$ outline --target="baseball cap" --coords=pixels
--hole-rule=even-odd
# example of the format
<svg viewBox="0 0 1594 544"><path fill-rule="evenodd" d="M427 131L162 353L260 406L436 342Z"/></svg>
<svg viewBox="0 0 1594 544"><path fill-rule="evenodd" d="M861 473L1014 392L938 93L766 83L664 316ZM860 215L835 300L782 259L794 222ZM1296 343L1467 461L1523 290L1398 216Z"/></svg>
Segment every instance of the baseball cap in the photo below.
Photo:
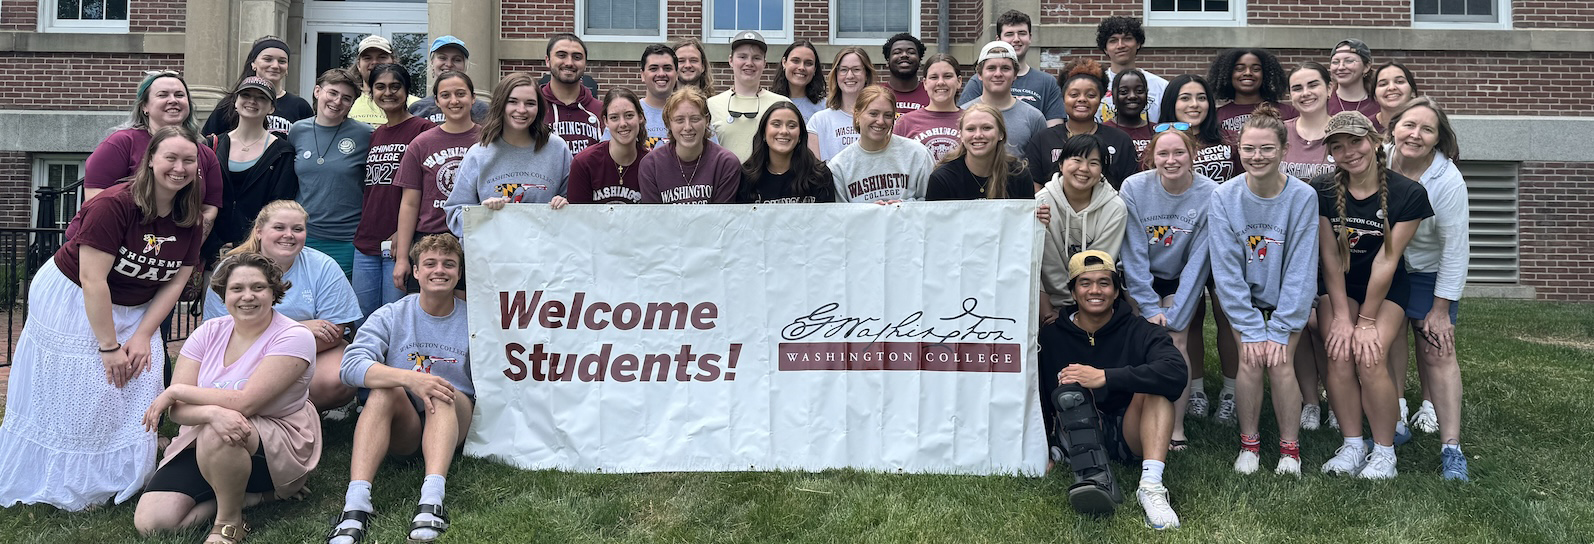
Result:
<svg viewBox="0 0 1594 544"><path fill-rule="evenodd" d="M731 41L731 46L732 50L744 44L754 44L767 53L768 49L767 44L764 38L759 32L751 30L744 30L736 34Z"/></svg>
<svg viewBox="0 0 1594 544"><path fill-rule="evenodd" d="M1347 48L1352 52L1362 58L1365 63L1372 63L1372 56L1369 47L1361 40L1354 38L1348 38L1337 43L1335 47L1331 49L1330 56L1337 52L1343 48Z"/></svg>
<svg viewBox="0 0 1594 544"><path fill-rule="evenodd" d="M1364 136L1377 132L1371 121L1364 115L1356 110L1338 112L1332 116L1326 126L1324 140L1338 134L1343 134L1355 136Z"/></svg>
<svg viewBox="0 0 1594 544"><path fill-rule="evenodd" d="M249 76L242 80L235 90L235 93L240 93L246 89L255 89L260 91L270 98L275 98L275 92L270 82L257 76Z"/></svg>
<svg viewBox="0 0 1594 544"><path fill-rule="evenodd" d="M453 46L458 48L467 59L470 54L464 42L456 37L451 35L445 35L434 39L428 52L433 53L437 52L441 48L447 46Z"/></svg>
<svg viewBox="0 0 1594 544"><path fill-rule="evenodd" d="M1015 52L1015 48L1007 42L998 40L990 42L984 45L981 50L978 58L977 63L982 63L986 60L998 58L1006 58L1017 62L1018 58Z"/></svg>
<svg viewBox="0 0 1594 544"><path fill-rule="evenodd" d="M1111 255L1102 250L1087 250L1076 253L1070 258L1068 266L1070 281L1085 273L1093 271L1106 271L1112 273L1117 273L1116 265Z"/></svg>
<svg viewBox="0 0 1594 544"><path fill-rule="evenodd" d="M372 34L366 37L359 42L356 54L363 53L366 49L376 48L388 53L393 53L393 49L389 40L381 36Z"/></svg>

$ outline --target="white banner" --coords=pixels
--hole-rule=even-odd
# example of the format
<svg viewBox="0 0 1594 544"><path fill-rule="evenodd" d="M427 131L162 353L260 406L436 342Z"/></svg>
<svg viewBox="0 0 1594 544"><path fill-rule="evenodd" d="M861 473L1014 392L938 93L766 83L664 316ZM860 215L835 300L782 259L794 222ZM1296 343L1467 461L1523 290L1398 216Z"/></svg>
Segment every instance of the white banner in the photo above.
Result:
<svg viewBox="0 0 1594 544"><path fill-rule="evenodd" d="M1043 238L1030 200L856 205L571 206L563 210L512 204L497 213L475 206L464 213L466 268L470 288L471 364L479 404L465 452L529 469L617 472L859 469L960 474L1041 474L1046 461L1046 443L1036 390L1035 348L1039 255Z"/></svg>

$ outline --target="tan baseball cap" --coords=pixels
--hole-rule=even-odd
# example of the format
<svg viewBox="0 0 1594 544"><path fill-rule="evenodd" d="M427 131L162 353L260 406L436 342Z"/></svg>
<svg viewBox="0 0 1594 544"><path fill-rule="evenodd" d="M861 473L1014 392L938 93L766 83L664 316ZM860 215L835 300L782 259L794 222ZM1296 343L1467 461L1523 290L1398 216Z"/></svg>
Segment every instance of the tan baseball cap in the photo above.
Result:
<svg viewBox="0 0 1594 544"><path fill-rule="evenodd" d="M390 41L382 36L373 34L366 37L359 42L356 53L362 53L368 49L375 48L391 54L394 52Z"/></svg>
<svg viewBox="0 0 1594 544"><path fill-rule="evenodd" d="M1104 251L1098 250L1087 250L1076 253L1070 258L1068 267L1070 281L1085 273L1093 271L1106 271L1110 273L1117 273L1116 263L1111 255Z"/></svg>

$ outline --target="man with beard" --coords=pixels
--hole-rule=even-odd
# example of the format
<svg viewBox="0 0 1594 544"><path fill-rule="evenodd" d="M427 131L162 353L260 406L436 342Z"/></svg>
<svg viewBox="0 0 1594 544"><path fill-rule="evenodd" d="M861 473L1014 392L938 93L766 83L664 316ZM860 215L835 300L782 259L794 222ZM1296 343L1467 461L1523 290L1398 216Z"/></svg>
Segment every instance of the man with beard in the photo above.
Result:
<svg viewBox="0 0 1594 544"><path fill-rule="evenodd" d="M602 134L602 125L598 115L602 110L601 101L595 97L593 91L582 84L587 64L587 50L583 40L572 34L558 34L549 39L546 51L546 63L551 79L540 87L540 91L547 101L549 111L540 113L543 119L567 144L572 155L601 140Z"/></svg>
<svg viewBox="0 0 1594 544"><path fill-rule="evenodd" d="M896 112L898 116L926 107L930 102L929 94L920 79L921 60L927 48L919 39L908 33L898 33L884 43L882 49L889 75L887 82L896 97Z"/></svg>
<svg viewBox="0 0 1594 544"><path fill-rule="evenodd" d="M1047 120L1047 127L1062 124L1066 119L1061 90L1055 78L1041 70L1031 68L1025 60L1031 40L1031 18L1026 14L1016 10L1009 10L998 17L995 23L999 40L1011 45L1017 58L1018 67L1016 77L1011 86L1011 94L1042 112ZM958 101L961 106L976 99L984 92L981 76L977 74L967 82Z"/></svg>

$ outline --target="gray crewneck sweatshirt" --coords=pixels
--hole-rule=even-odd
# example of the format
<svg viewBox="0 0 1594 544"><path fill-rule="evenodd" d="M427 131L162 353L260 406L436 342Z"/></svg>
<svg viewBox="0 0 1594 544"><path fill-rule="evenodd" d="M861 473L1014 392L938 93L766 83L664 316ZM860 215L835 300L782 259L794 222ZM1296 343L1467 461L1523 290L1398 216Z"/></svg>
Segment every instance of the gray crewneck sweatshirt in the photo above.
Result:
<svg viewBox="0 0 1594 544"><path fill-rule="evenodd" d="M1207 213L1212 195L1219 185L1201 174L1194 174L1192 185L1179 195L1170 194L1164 187L1159 172L1152 170L1138 173L1127 178L1119 191L1128 215L1125 241L1121 253L1128 293L1139 306L1145 318L1166 313L1167 329L1184 331L1192 317L1210 270L1208 252ZM1170 307L1164 309L1152 285L1153 279L1179 280L1180 287Z"/></svg>
<svg viewBox="0 0 1594 544"><path fill-rule="evenodd" d="M832 173L839 202L873 203L880 200L923 201L927 190L928 180L935 167L930 151L917 141L892 134L886 147L878 151L865 150L861 143L847 146L826 162Z"/></svg>
<svg viewBox="0 0 1594 544"><path fill-rule="evenodd" d="M469 336L465 300L455 299L453 313L441 317L429 315L420 307L420 294L413 294L375 310L360 328L353 343L345 349L340 372L340 381L351 387L364 387L366 374L370 367L381 364L400 369L424 372L442 377L458 390L471 398L475 397L469 362Z"/></svg>
<svg viewBox="0 0 1594 544"><path fill-rule="evenodd" d="M462 213L465 206L476 205L490 198L504 197L518 203L548 203L554 195L565 195L572 159L572 155L564 140L556 134L550 134L547 142L539 149L514 147L500 139L489 144L477 144L472 146L461 160L452 191L444 206L449 228L457 236L463 238L462 225Z"/></svg>
<svg viewBox="0 0 1594 544"><path fill-rule="evenodd" d="M1210 260L1219 303L1244 343L1268 341L1287 344L1290 334L1304 329L1317 290L1318 248L1318 216L1316 191L1306 182L1287 175L1283 192L1272 198L1262 198L1250 190L1245 174L1219 185L1211 200L1208 218ZM1265 319L1261 309L1273 308L1272 317Z"/></svg>

